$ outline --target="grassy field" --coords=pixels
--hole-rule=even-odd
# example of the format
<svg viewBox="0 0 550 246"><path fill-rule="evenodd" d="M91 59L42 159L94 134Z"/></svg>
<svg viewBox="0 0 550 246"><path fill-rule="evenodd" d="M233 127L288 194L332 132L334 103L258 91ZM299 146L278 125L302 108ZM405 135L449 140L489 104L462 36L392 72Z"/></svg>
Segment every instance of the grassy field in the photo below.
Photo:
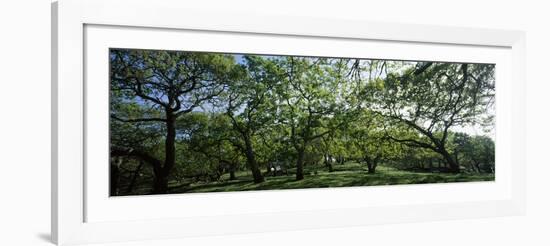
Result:
<svg viewBox="0 0 550 246"><path fill-rule="evenodd" d="M249 172L238 172L236 180L228 180L228 176L223 177L223 181L207 183L197 183L189 185L172 187L169 193L187 193L210 192L235 191L267 190L276 189L291 189L312 188L335 187L368 186L406 184L440 183L457 182L486 181L494 181L494 174L484 174L462 173L458 174L446 173L411 172L398 170L391 168L382 166L378 167L375 174L368 174L365 166L355 163L347 163L343 165L334 165L334 172L329 172L324 169L306 169L306 177L302 180L296 181L291 169L288 176L266 177L265 182L257 184L253 183Z"/></svg>

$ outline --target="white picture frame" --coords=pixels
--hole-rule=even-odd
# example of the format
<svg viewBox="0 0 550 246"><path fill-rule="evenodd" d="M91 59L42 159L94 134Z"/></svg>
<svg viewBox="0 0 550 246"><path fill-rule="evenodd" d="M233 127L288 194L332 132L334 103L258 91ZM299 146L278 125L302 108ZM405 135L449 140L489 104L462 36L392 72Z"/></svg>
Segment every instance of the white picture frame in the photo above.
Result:
<svg viewBox="0 0 550 246"><path fill-rule="evenodd" d="M187 7L183 1L123 0L61 0L52 4L52 214L52 238L57 245L170 238L193 236L368 225L375 224L515 215L523 214L525 209L525 132L524 33L517 31L419 25L311 18L294 16L261 16L250 13L229 13L213 12L207 9L194 9L181 15ZM391 53L416 47L406 57L413 59L433 59L452 61L487 61L509 69L497 74L497 165L503 167L497 173L495 182L490 184L451 184L443 186L411 186L339 189L317 189L269 192L247 192L226 194L182 196L176 195L154 196L123 199L106 197L101 188L101 169L85 165L95 156L92 149L102 139L91 141L101 130L94 127L105 121L98 120L91 124L89 112L106 100L92 94L96 85L87 84L86 80L101 74L102 65L100 52L111 45L123 45L127 48L208 49L205 51L276 52L280 54L301 54L300 48L311 47L304 55L355 55L347 52L345 46L361 47L380 46L379 54L366 58L404 58ZM181 35L192 38L205 34L228 40L249 37L261 39L261 43L277 42L269 49L260 45L239 46L234 40L231 47L218 47L214 43L176 44L170 40L181 40ZM129 42L129 37L144 37L149 31L163 37L164 42L144 38L142 42ZM229 206L223 209L201 210L209 201L224 202ZM269 205L273 201L299 201L301 205L287 205L274 208ZM135 210L146 211L162 210L162 214L142 213L139 217ZM142 206L133 210L127 208L138 199ZM333 51L320 51L319 47L330 43ZM405 196L405 194L425 194L425 196ZM183 207L188 208L185 213L177 211ZM241 204L241 200L257 202ZM366 195L372 200L360 198Z"/></svg>

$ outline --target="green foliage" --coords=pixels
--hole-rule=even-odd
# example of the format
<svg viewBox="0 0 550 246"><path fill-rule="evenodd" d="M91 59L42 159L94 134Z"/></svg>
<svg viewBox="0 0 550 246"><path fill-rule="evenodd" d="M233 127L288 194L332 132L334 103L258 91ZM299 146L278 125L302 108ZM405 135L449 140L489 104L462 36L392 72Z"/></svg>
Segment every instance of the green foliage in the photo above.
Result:
<svg viewBox="0 0 550 246"><path fill-rule="evenodd" d="M283 56L237 55L195 52L113 49L110 53L110 94L111 166L118 168L116 195L174 192L193 192L323 187L494 180L494 142L491 137L494 123L494 64L471 64ZM469 127L485 135L470 134ZM285 171L273 172L275 167Z"/></svg>

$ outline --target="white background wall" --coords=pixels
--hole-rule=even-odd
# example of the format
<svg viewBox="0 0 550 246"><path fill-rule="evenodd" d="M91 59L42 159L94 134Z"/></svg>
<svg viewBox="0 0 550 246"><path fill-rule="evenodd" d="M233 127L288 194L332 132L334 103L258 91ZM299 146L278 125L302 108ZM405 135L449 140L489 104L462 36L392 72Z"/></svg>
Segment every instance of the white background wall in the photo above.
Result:
<svg viewBox="0 0 550 246"><path fill-rule="evenodd" d="M161 241L168 245L212 245L216 244L243 245L400 245L549 245L550 213L550 164L548 160L549 133L548 128L550 73L548 62L550 38L550 19L545 1L459 0L448 1L438 0L387 0L367 1L363 0L313 1L283 0L257 1L189 1L190 7L204 6L229 11L254 11L258 13L271 13L323 17L376 20L400 22L526 30L527 34L527 87L528 92L527 167L527 216L362 227L240 235ZM0 245L49 245L50 201L50 0L3 0L0 5L0 199ZM111 245L160 245L157 241L116 244Z"/></svg>

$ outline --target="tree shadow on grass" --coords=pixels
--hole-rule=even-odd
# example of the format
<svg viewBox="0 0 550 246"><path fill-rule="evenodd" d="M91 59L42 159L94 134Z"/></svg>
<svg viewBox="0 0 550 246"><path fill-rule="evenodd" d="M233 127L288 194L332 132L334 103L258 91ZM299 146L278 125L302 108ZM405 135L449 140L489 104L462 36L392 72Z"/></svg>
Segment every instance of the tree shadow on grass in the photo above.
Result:
<svg viewBox="0 0 550 246"><path fill-rule="evenodd" d="M318 172L310 172L306 174L304 179L297 181L293 175L273 177L266 177L264 182L258 184L254 183L251 177L247 177L239 180L192 185L172 192L173 193L221 192L226 191L274 190L316 188L341 187L368 186L411 184L441 183L458 182L483 181L494 181L494 175L479 175L462 173L458 174L440 173L416 172L393 170L380 170L373 174L369 174L366 170L358 169L352 170L341 170L334 172L328 172L324 171Z"/></svg>
<svg viewBox="0 0 550 246"><path fill-rule="evenodd" d="M222 182L215 182L197 185L187 185L178 187L174 187L174 189L170 191L173 193L188 193L197 192L196 190L199 189L202 191L197 191L200 192L205 192L203 190L208 190L213 192L218 191L224 191L223 187L234 186L238 186L243 184L252 183L254 181L246 179L248 180L238 180Z"/></svg>

